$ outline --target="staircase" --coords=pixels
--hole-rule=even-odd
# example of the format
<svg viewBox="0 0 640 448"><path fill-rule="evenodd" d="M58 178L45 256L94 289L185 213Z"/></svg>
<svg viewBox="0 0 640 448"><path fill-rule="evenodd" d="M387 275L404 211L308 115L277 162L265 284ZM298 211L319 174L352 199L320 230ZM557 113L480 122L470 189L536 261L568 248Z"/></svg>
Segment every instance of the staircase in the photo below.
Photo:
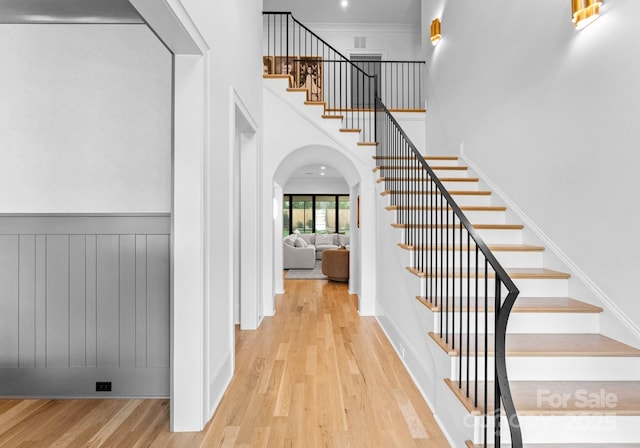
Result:
<svg viewBox="0 0 640 448"><path fill-rule="evenodd" d="M401 291L411 291L397 300L412 300L428 347L430 367L435 373L434 394L424 394L454 446L488 447L494 439L504 446L511 446L511 430L520 429L525 447L640 447L640 436L636 428L640 426L640 350L600 334L601 307L569 296L569 273L545 268L545 247L525 242L524 229L479 178L455 156L422 156L433 174L425 174L420 159L410 152L390 153L380 150L390 131L381 132L380 111L345 109L333 107L325 102L309 100L307 89L296 88L293 77L285 74L265 74L266 82L280 82L278 88L286 89L294 102L308 109L308 115L341 138L352 136L352 144L373 160L380 206L387 216L388 228L379 230L392 236L398 245L379 249L379 253L391 254L399 261L397 268L407 280ZM505 388L506 374L496 391L494 372L505 364L504 359L496 364L495 354L506 329L504 352L509 380ZM513 402L518 418L508 422L503 409L496 414L496 392L498 400L506 406ZM512 294L501 277L502 267L519 292L510 310ZM462 220L453 213L449 196L473 227L467 231ZM398 139L404 148L415 148L401 130ZM447 190L446 197L440 188L426 187L435 180ZM401 357L405 358L405 347L392 340ZM412 370L413 377L420 377L420 372ZM492 264L495 258L500 270Z"/></svg>
<svg viewBox="0 0 640 448"><path fill-rule="evenodd" d="M520 290L509 320L506 348L507 364L512 395L519 418L525 447L576 447L580 446L617 447L640 446L640 437L635 429L640 422L640 350L599 334L599 318L602 308L568 297L568 273L544 269L544 247L523 243L523 224L507 222L506 207L494 204L491 192L482 188L479 177L475 177L454 157L424 157L464 212ZM460 386L460 357L466 357L466 351L457 349L437 334L440 326L442 309L423 295L428 276L411 265L412 256L405 256L408 270L415 278L416 301L425 309L434 329L429 335L433 346L448 358L448 374L442 379L455 399L448 404L460 406L468 418L484 415L484 384L479 389L478 403L466 397L464 376ZM377 167L379 190L383 205L392 216L392 228L397 229L398 249L409 254L415 250L434 252L447 251L452 258L454 252L461 251L466 254L474 248L469 246L443 247L409 245L404 240L407 225L402 222L402 211L408 208L390 204L389 197L407 193L403 185L411 180L398 164L392 169L384 165L384 158L379 158ZM489 370L493 369L493 355L494 307L489 305L487 325L479 321L479 356L485 357L483 333L487 333ZM464 255L458 272L446 273L453 278L466 277L467 270L484 278L482 267L477 272L474 258ZM460 307L457 297L453 302L449 325L461 318L465 327L466 299ZM481 428L475 426L467 443L468 447L484 446ZM487 385L488 415L493 411L493 381ZM385 181L399 182L397 190L385 189ZM481 314L486 311L482 304L477 309ZM503 440L509 440L508 433L503 433Z"/></svg>

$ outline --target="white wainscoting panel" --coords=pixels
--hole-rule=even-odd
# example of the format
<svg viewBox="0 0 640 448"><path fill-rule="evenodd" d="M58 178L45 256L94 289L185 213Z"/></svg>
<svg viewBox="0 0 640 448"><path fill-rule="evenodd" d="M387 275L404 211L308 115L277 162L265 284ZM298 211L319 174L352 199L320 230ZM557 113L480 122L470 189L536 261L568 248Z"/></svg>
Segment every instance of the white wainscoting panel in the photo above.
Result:
<svg viewBox="0 0 640 448"><path fill-rule="evenodd" d="M154 215L46 215L0 216L0 377L11 381L0 381L0 395L27 396L34 394L41 396L106 396L95 392L95 381L113 381L111 396L169 396L170 215ZM49 371L51 390L46 387ZM65 385L65 376L73 383Z"/></svg>

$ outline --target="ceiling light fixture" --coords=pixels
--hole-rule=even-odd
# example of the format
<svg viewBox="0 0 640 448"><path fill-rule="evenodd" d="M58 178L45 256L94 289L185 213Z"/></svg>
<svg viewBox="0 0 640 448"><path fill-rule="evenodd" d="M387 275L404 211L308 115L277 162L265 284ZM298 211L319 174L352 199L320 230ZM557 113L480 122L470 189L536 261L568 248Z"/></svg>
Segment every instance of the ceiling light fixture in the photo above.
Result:
<svg viewBox="0 0 640 448"><path fill-rule="evenodd" d="M348 0L342 0L340 4L342 8L346 8L348 5Z"/></svg>
<svg viewBox="0 0 640 448"><path fill-rule="evenodd" d="M572 21L576 29L582 29L598 18L600 14L600 8L602 5L602 1L598 0L572 0Z"/></svg>
<svg viewBox="0 0 640 448"><path fill-rule="evenodd" d="M439 18L435 18L432 22L431 24L430 37L431 41L434 46L438 44L441 39L441 23Z"/></svg>

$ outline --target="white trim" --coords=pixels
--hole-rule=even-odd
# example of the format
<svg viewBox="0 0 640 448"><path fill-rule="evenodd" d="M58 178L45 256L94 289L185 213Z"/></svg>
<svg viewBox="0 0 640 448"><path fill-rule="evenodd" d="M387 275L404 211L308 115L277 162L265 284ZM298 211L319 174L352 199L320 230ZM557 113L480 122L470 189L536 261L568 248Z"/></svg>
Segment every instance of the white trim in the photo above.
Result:
<svg viewBox="0 0 640 448"><path fill-rule="evenodd" d="M211 292L211 268L212 252L210 244L211 210L211 174L210 166L211 142L210 129L208 125L211 115L211 102L204 100L203 117L204 140L203 169L203 225L203 268L204 272L203 279L203 326L204 330L203 353L203 372L204 384L203 413L205 422L209 421L213 414L210 401L211 389L210 377L211 367ZM203 66L204 74L204 99L209 98L211 94L211 52L207 49L204 54Z"/></svg>
<svg viewBox="0 0 640 448"><path fill-rule="evenodd" d="M179 0L130 0L131 4L138 12L148 26L171 52L175 54L202 56L210 49L194 23L182 4Z"/></svg>
<svg viewBox="0 0 640 448"><path fill-rule="evenodd" d="M350 48L346 50L346 51L349 56L350 61L354 56L369 56L367 55L376 56L380 56L380 63L384 63L387 58L387 54L388 54L386 50L377 49L355 48ZM359 61L355 61L356 63Z"/></svg>
<svg viewBox="0 0 640 448"><path fill-rule="evenodd" d="M502 190L473 162L464 154L463 145L461 142L459 155L464 161L487 185L505 204L542 242L571 272L574 276L582 282L623 325L640 341L640 327L621 310L610 297L609 297L600 289L558 245L538 227L530 217L511 200L507 194Z"/></svg>
<svg viewBox="0 0 640 448"><path fill-rule="evenodd" d="M238 224L234 222L234 214L229 214L229 228L240 227L240 235L249 235L249 232L243 232L241 227L246 226L248 222L259 222L262 208L260 198L260 174L259 127L238 93L232 86L230 90L230 145L229 170L232 174L232 184L235 185L235 173L234 159L238 157L241 172L251 175L247 178L240 178L240 205L241 209L254 201L258 204L257 208L251 207L253 218L244 216ZM245 237L251 239L256 238L255 244L242 244L240 251L240 270L246 277L251 272L255 272L255 277L242 280L251 287L244 288L240 295L240 321L242 330L254 330L258 328L259 320L260 299L262 287L262 279L259 236L254 235ZM235 323L234 310L234 294L229 298L232 302L230 308L230 321ZM231 343L231 352L235 354L234 333L234 327L232 324L230 337ZM237 110L247 123L238 123L235 118ZM229 241L229 253L234 254L234 242L232 237ZM234 281L235 275L231 275L230 280L230 291L234 291L235 286ZM242 145L243 135L250 135L250 142L246 145ZM255 170L247 170L247 163L255 164ZM240 133L240 141L236 142L236 134ZM235 151L240 151L236 156Z"/></svg>
<svg viewBox="0 0 640 448"><path fill-rule="evenodd" d="M456 446L450 434L436 412L436 408L422 388L420 382L416 378L411 370L405 361L405 359L398 350L384 325L380 319L380 316L385 317L385 321L389 323L402 342L403 346L409 349L408 351L419 366L427 373L428 369L412 345L404 336L402 330L398 328L394 321L388 317L388 315L379 302L376 302L376 313L375 318L390 344L393 348L412 380L414 384L429 407L432 413L432 417L436 420L440 429L451 446ZM433 382L437 380L427 374ZM407 352L404 353L406 357Z"/></svg>

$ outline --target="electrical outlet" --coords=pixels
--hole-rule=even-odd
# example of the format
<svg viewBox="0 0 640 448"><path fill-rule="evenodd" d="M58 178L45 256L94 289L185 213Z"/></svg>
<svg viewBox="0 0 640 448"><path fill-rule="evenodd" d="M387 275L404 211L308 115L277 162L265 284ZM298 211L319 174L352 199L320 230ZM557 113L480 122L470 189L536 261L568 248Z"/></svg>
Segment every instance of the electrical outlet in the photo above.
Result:
<svg viewBox="0 0 640 448"><path fill-rule="evenodd" d="M110 382L96 382L96 391L99 392L111 392L112 390L112 382L108 381Z"/></svg>

